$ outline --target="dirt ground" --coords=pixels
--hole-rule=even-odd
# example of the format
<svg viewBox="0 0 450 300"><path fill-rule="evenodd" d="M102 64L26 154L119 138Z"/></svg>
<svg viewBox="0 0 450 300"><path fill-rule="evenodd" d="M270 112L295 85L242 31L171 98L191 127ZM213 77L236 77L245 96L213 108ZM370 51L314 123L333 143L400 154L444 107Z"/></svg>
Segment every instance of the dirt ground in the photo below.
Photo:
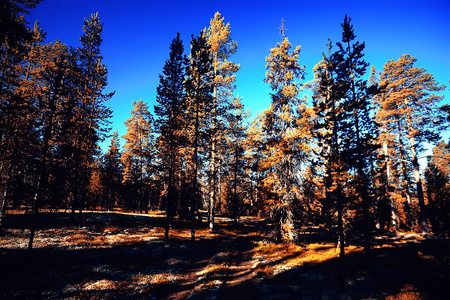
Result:
<svg viewBox="0 0 450 300"><path fill-rule="evenodd" d="M190 241L190 228L188 224L176 223L171 231L171 240L169 244L164 243L164 214L159 212L144 215L92 212L83 214L83 225L73 221L69 213L41 213L34 249L31 253L27 251L30 217L26 214L8 214L5 220L6 228L4 235L0 237L0 298L5 299L257 299L448 299L450 290L450 244L448 240L403 233L378 234L374 239L374 247L369 259L358 245L347 245L345 259L339 259L332 234L321 228L307 228L302 231L298 245L275 244L265 240L264 221L256 218L243 217L236 228L228 218L218 216L215 230L212 234L205 226L197 229L195 242Z"/></svg>

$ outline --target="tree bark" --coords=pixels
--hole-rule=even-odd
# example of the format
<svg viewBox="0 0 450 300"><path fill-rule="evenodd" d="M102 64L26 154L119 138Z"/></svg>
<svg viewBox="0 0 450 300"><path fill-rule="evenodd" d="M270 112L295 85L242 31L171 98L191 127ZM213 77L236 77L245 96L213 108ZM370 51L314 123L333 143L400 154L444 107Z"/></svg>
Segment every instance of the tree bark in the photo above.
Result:
<svg viewBox="0 0 450 300"><path fill-rule="evenodd" d="M412 160L414 171L414 179L417 190L418 199L419 203L419 223L420 229L423 234L430 234L430 230L428 225L428 221L425 203L423 190L422 183L420 175L420 169L417 156L416 149L415 140L413 134L410 134L410 142L411 146Z"/></svg>

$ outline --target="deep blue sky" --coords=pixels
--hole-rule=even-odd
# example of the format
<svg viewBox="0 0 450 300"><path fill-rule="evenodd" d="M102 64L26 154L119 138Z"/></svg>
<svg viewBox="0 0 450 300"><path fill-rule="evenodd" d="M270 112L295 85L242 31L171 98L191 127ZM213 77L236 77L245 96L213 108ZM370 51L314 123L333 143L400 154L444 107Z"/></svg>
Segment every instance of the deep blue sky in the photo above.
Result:
<svg viewBox="0 0 450 300"><path fill-rule="evenodd" d="M335 42L340 40L342 31L340 26L346 13L351 17L358 40L366 42L365 59L380 71L387 60L397 60L402 54L410 54L418 59L416 66L423 67L433 74L439 83L449 86L450 74L450 0L404 1L391 0L365 1L317 1L313 0L257 1L234 0L222 1L132 0L43 0L27 18L32 23L36 18L47 33L47 42L52 42L56 39L74 47L79 46L79 38L82 33L83 20L97 11L104 25L102 51L108 70L108 91L116 91L115 96L106 104L114 110L113 126L121 136L125 134L124 122L129 118L133 100L141 99L154 109L158 75L168 57L170 41L180 32L187 54L192 33L197 36L201 29L207 27L215 12L219 11L231 27L233 39L238 43L238 52L230 58L241 65L241 69L237 74L236 93L243 97L243 104L255 116L270 105L269 88L263 81L265 74L265 57L280 39L279 29L282 17L286 22L287 34L293 46L301 45L300 64L305 65L308 75L305 82L312 79L312 68L321 60L328 38ZM450 103L450 88L446 88L444 103Z"/></svg>

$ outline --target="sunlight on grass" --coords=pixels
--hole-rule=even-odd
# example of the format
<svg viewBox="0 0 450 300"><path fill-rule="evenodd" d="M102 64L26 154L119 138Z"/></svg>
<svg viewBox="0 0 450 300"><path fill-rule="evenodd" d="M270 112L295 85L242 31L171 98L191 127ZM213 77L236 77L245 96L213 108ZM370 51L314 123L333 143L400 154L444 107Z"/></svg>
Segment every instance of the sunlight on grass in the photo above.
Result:
<svg viewBox="0 0 450 300"><path fill-rule="evenodd" d="M272 276L293 268L307 264L319 263L339 257L339 253L334 244L330 243L325 243L319 244L317 243L309 244L305 247L287 243L279 244L268 242L258 242L254 250L254 257L259 261L253 265L254 272L260 277ZM362 251L362 247L351 246L347 246L345 250L347 254L353 252Z"/></svg>
<svg viewBox="0 0 450 300"><path fill-rule="evenodd" d="M133 285L143 285L147 286L154 285L162 285L172 283L179 279L181 277L177 274L167 273L160 273L158 274L146 275L140 274L133 276L132 281Z"/></svg>
<svg viewBox="0 0 450 300"><path fill-rule="evenodd" d="M221 273L225 273L229 267L228 264L224 263L220 263L222 264L210 264L196 274L196 275L200 276L204 276L205 274L208 278L209 277L220 275L224 275Z"/></svg>
<svg viewBox="0 0 450 300"><path fill-rule="evenodd" d="M393 295L386 297L386 300L418 300L423 299L423 298L414 286L410 284L406 284L397 295Z"/></svg>

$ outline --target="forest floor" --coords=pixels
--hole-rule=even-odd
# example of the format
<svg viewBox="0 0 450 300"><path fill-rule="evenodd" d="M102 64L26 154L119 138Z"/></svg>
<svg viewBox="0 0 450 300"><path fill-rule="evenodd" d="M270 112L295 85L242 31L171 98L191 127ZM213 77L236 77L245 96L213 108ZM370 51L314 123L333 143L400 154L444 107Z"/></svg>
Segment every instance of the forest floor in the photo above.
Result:
<svg viewBox="0 0 450 300"><path fill-rule="evenodd" d="M447 299L450 292L450 241L431 237L425 238L417 234L397 233L376 234L373 247L369 260L359 245L347 245L345 258L339 259L333 235L321 228L307 228L303 230L298 245L272 243L265 239L264 221L253 217L242 217L236 227L229 218L217 217L215 230L212 234L205 226L196 230L196 241L190 241L190 227L185 224L177 223L171 231L171 239L169 244L164 243L164 213L155 212L145 215L94 212L84 213L82 226L73 224L69 212L41 213L33 251L27 252L30 215L17 213L7 215L5 222L7 228L0 238L0 299L261 299Z"/></svg>

